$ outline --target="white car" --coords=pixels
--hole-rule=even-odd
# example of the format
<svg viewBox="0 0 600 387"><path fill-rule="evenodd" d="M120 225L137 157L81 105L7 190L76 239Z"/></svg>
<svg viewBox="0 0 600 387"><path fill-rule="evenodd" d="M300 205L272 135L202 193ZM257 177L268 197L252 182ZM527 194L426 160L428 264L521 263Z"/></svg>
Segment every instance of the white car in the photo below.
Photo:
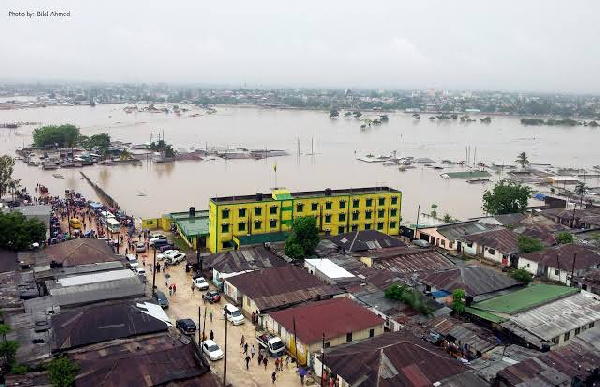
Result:
<svg viewBox="0 0 600 387"><path fill-rule="evenodd" d="M176 265L185 260L186 255L185 253L177 252L177 253L171 256L167 256L165 259L168 264L171 265Z"/></svg>
<svg viewBox="0 0 600 387"><path fill-rule="evenodd" d="M244 317L240 310L236 307L233 305L229 303L228 303L224 305L223 313L226 319L232 323L234 325L240 325L244 323Z"/></svg>
<svg viewBox="0 0 600 387"><path fill-rule="evenodd" d="M146 273L145 269L140 267L136 267L135 270L135 271L137 275L145 278L146 277Z"/></svg>
<svg viewBox="0 0 600 387"><path fill-rule="evenodd" d="M166 236L165 236L161 234L152 234L149 240L150 244L152 244L158 240L165 239L167 239Z"/></svg>
<svg viewBox="0 0 600 387"><path fill-rule="evenodd" d="M193 280L193 282L195 287L200 290L208 290L209 288L209 284L203 277L199 277Z"/></svg>
<svg viewBox="0 0 600 387"><path fill-rule="evenodd" d="M136 256L133 254L127 254L126 257L128 263L130 268L134 270L139 266Z"/></svg>
<svg viewBox="0 0 600 387"><path fill-rule="evenodd" d="M211 361L215 361L220 359L224 357L224 354L218 344L211 340L207 340L203 342L202 343L202 350L205 355L208 356Z"/></svg>
<svg viewBox="0 0 600 387"><path fill-rule="evenodd" d="M178 253L180 252L177 250L167 250L162 253L157 254L157 260L163 260L168 258L170 259Z"/></svg>

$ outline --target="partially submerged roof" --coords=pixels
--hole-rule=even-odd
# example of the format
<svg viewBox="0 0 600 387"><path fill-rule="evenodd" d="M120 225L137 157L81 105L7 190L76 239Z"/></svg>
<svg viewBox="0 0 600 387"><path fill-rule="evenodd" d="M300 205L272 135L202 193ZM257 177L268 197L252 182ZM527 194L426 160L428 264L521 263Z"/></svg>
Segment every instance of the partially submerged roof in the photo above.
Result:
<svg viewBox="0 0 600 387"><path fill-rule="evenodd" d="M473 242L479 245L495 249L502 253L508 254L518 252L518 235L512 231L507 229L498 229L469 235L463 238L469 242Z"/></svg>
<svg viewBox="0 0 600 387"><path fill-rule="evenodd" d="M452 376L466 372L467 368L459 361L453 358L442 349L434 346L427 342L414 337L409 333L401 332L386 333L370 340L339 346L326 351L324 362L331 371L338 375L351 385L388 387L397 386L431 386L435 383Z"/></svg>
<svg viewBox="0 0 600 387"><path fill-rule="evenodd" d="M295 333L299 341L307 345L321 340L323 333L326 341L360 330L382 326L384 322L382 318L350 299L345 297L338 297L327 300L319 301L276 312L270 313L271 317L289 332L294 332L295 324Z"/></svg>
<svg viewBox="0 0 600 387"><path fill-rule="evenodd" d="M474 297L510 288L521 284L521 283L506 275L499 273L492 269L479 266L458 266L451 269L433 272L421 277L421 281L426 284L445 291L451 292L457 289L461 289L465 290L467 296Z"/></svg>
<svg viewBox="0 0 600 387"><path fill-rule="evenodd" d="M529 253L521 255L521 257L531 261L536 262L546 267L559 268L566 271L577 270L593 268L600 268L600 252L592 248L572 243L560 245L537 252Z"/></svg>
<svg viewBox="0 0 600 387"><path fill-rule="evenodd" d="M227 278L226 282L230 283L237 288L239 292L252 299L261 312L289 306L310 300L326 298L343 293L339 288L326 284L303 269L293 266L285 266L276 268L262 269Z"/></svg>
<svg viewBox="0 0 600 387"><path fill-rule="evenodd" d="M262 246L256 246L256 247L238 250L228 251L209 255L204 258L203 265L207 267L211 267L221 273L227 273L227 274L267 268L288 266L285 261L275 254Z"/></svg>
<svg viewBox="0 0 600 387"><path fill-rule="evenodd" d="M341 248L348 252L357 252L382 249L386 248L406 246L404 242L397 238L385 234L375 230L364 230L362 231L356 231L335 236L329 238L330 240Z"/></svg>
<svg viewBox="0 0 600 387"><path fill-rule="evenodd" d="M138 336L167 330L167 326L164 322L137 308L134 302L122 302L113 304L98 305L65 312L52 316L53 340L53 351L62 351L91 344Z"/></svg>

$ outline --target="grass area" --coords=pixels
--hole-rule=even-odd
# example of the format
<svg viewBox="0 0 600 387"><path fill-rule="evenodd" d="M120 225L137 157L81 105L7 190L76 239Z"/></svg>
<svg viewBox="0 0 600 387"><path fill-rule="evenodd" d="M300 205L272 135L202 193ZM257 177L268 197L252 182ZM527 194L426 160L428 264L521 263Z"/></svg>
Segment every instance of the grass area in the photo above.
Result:
<svg viewBox="0 0 600 387"><path fill-rule="evenodd" d="M472 308L483 311L506 313L511 314L541 305L553 300L561 298L565 296L579 292L579 289L560 285L542 284L534 284L512 293L482 301L473 305Z"/></svg>

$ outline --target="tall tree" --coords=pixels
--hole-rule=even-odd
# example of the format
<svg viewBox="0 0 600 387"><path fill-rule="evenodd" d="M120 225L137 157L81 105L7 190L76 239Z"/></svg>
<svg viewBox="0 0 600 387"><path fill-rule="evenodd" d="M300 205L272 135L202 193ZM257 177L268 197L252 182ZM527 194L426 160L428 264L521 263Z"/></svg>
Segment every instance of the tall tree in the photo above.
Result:
<svg viewBox="0 0 600 387"><path fill-rule="evenodd" d="M530 188L515 182L507 182L503 180L495 185L493 191L486 190L483 195L483 210L487 213L493 215L515 213L521 213L526 209L531 192Z"/></svg>
<svg viewBox="0 0 600 387"><path fill-rule="evenodd" d="M289 252L291 258L298 259L313 255L316 247L319 241L318 230L315 217L307 216L295 219L292 226L292 234L286 239L285 252L287 256Z"/></svg>
<svg viewBox="0 0 600 387"><path fill-rule="evenodd" d="M24 215L17 211L0 213L0 247L6 249L17 251L21 251L27 249L35 242L43 242L46 236L46 225L36 219L27 219Z"/></svg>
<svg viewBox="0 0 600 387"><path fill-rule="evenodd" d="M12 178L13 169L15 162L13 158L7 155L0 156L0 197L6 193Z"/></svg>
<svg viewBox="0 0 600 387"><path fill-rule="evenodd" d="M521 152L518 156L516 162L521 165L522 169L523 168L530 163L525 152Z"/></svg>
<svg viewBox="0 0 600 387"><path fill-rule="evenodd" d="M34 130L33 135L34 145L38 147L68 147L73 148L77 142L80 134L79 129L74 125L70 124L58 125L60 126L53 125L41 127Z"/></svg>
<svg viewBox="0 0 600 387"><path fill-rule="evenodd" d="M452 293L452 309L458 313L459 314L465 311L465 304L466 294L465 290L461 289L455 289Z"/></svg>

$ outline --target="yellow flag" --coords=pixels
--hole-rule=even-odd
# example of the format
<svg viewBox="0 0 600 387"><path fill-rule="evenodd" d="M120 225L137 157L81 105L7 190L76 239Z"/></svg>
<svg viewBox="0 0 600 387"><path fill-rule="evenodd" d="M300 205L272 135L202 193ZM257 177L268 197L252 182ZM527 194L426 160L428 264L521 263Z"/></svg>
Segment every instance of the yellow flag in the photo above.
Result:
<svg viewBox="0 0 600 387"><path fill-rule="evenodd" d="M273 167L274 172L277 172L277 164L275 163L274 162Z"/></svg>

